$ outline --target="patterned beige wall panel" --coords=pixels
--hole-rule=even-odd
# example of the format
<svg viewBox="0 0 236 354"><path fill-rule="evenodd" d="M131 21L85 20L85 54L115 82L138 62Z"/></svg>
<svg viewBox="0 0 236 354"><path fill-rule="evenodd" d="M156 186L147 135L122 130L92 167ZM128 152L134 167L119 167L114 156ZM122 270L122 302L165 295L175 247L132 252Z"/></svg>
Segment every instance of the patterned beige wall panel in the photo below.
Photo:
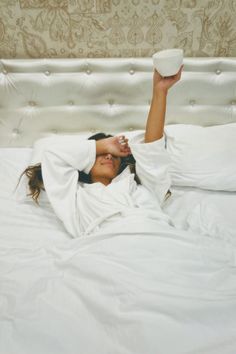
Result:
<svg viewBox="0 0 236 354"><path fill-rule="evenodd" d="M184 49L185 56L227 56L231 57L236 56L236 0L0 0L0 57L4 58L81 57L148 57L158 50L167 48L180 47Z"/></svg>

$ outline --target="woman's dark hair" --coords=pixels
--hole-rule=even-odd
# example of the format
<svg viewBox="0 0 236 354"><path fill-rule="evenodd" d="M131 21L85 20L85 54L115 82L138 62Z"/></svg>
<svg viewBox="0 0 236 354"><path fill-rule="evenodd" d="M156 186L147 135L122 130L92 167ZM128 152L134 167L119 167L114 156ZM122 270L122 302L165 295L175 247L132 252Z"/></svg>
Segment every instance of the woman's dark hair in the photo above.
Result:
<svg viewBox="0 0 236 354"><path fill-rule="evenodd" d="M43 183L41 168L41 164L40 163L36 165L29 166L24 170L20 176L18 184L24 174L28 177L28 184L30 192L27 196L31 196L34 201L38 204L38 198L40 194L41 190L45 190ZM121 161L120 166L118 173L119 175L128 165L130 168L130 172L135 174L135 180L138 184L142 184L141 183L136 173L135 166L135 160L133 156L134 155L130 155L126 157L121 157ZM91 173L87 174L83 171L79 171L79 176L78 181L85 183L92 183ZM113 135L107 135L103 133L98 133L88 138L88 140L99 140L107 138Z"/></svg>
<svg viewBox="0 0 236 354"><path fill-rule="evenodd" d="M41 165L40 163L35 165L29 166L24 170L20 176L19 181L17 185L17 187L19 183L24 174L25 175L28 177L28 184L30 192L27 196L31 196L33 200L37 203L38 203L38 198L40 194L41 190L45 190L43 183L43 180L41 170Z"/></svg>

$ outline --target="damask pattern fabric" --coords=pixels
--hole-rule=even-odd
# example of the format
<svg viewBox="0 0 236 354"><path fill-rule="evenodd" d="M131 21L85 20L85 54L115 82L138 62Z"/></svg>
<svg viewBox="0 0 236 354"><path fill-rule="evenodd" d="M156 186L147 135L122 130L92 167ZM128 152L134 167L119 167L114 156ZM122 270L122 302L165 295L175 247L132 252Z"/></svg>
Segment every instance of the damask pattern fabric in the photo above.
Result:
<svg viewBox="0 0 236 354"><path fill-rule="evenodd" d="M53 58L62 57L66 58L95 57L150 57L155 51L167 48L179 47L184 49L184 55L190 57L209 56L236 57L236 0L129 0L0 0L0 58Z"/></svg>

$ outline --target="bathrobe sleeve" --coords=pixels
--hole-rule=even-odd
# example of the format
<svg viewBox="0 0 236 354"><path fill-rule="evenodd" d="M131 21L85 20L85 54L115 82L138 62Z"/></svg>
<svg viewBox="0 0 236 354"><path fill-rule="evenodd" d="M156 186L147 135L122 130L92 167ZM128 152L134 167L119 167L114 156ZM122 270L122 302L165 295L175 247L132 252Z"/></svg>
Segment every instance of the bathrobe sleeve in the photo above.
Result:
<svg viewBox="0 0 236 354"><path fill-rule="evenodd" d="M140 133L134 137L129 141L129 145L132 153L136 161L136 171L141 183L153 193L155 193L155 195L158 200L160 205L162 204L169 189L171 184L171 180L168 171L170 164L171 160L165 148L165 140L164 136L160 139L150 143L144 143L144 133Z"/></svg>
<svg viewBox="0 0 236 354"><path fill-rule="evenodd" d="M95 140L82 140L74 136L70 138L70 143L64 144L63 140L51 145L43 151L41 164L44 186L48 196L48 198L58 218L64 223L65 227L74 238L80 236L79 215L77 203L77 195L79 188L78 180L79 174L78 170L88 174L94 163L96 158L96 149Z"/></svg>

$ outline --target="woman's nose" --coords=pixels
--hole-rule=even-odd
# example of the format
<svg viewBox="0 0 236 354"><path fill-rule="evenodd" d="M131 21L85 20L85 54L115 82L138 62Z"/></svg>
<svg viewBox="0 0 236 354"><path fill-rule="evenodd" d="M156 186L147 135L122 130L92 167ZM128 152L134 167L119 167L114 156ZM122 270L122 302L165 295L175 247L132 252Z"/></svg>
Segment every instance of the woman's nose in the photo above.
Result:
<svg viewBox="0 0 236 354"><path fill-rule="evenodd" d="M111 160L112 160L113 156L109 153L107 154L106 154L105 158Z"/></svg>

